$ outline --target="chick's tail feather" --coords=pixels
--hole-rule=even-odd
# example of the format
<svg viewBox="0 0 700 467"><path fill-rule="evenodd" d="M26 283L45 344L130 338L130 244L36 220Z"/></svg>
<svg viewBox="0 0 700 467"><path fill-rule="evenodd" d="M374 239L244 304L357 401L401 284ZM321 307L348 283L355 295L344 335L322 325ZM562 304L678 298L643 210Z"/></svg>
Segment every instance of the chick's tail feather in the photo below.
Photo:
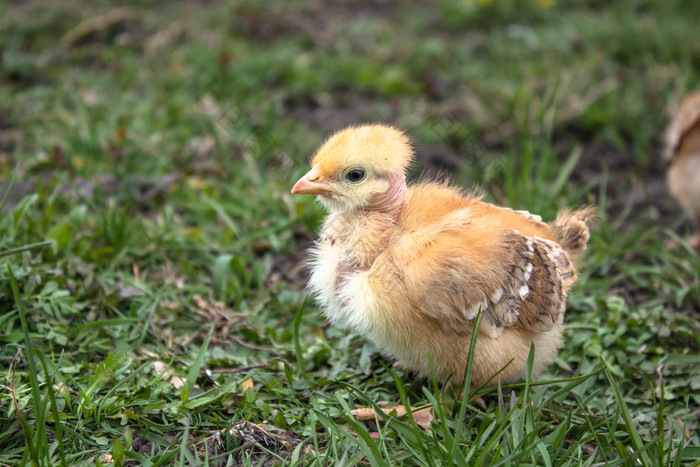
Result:
<svg viewBox="0 0 700 467"><path fill-rule="evenodd" d="M557 241L571 257L578 258L584 251L590 236L589 228L595 221L597 217L597 209L594 207L586 207L575 211L567 208L560 211L553 224L553 233Z"/></svg>

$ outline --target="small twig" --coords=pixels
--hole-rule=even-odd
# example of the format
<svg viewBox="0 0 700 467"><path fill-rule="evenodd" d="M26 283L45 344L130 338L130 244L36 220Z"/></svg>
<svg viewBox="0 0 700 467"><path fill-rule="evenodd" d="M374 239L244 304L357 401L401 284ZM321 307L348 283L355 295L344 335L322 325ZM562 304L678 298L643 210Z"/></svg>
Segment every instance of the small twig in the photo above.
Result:
<svg viewBox="0 0 700 467"><path fill-rule="evenodd" d="M276 350L275 349L270 347L259 346L246 342L241 339L237 337L232 335L233 336L228 336L232 339L237 343L242 346L257 350L272 351Z"/></svg>
<svg viewBox="0 0 700 467"><path fill-rule="evenodd" d="M269 363L263 363L261 364L256 364L243 366L235 368L210 369L204 369L200 370L200 373L208 375L215 374L233 374L257 368L264 368L269 367Z"/></svg>
<svg viewBox="0 0 700 467"><path fill-rule="evenodd" d="M86 19L70 30L64 35L61 41L64 45L69 46L75 45L89 36L106 30L128 20L131 20L137 16L135 12L130 7L120 7L112 10L105 14Z"/></svg>

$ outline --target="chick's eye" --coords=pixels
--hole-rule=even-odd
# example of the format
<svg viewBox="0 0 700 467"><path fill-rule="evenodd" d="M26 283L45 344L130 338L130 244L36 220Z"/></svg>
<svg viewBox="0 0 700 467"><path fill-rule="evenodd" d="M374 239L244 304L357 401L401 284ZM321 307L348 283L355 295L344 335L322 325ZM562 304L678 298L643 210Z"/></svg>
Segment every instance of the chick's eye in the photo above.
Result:
<svg viewBox="0 0 700 467"><path fill-rule="evenodd" d="M354 169L349 171L346 175L346 179L351 182L358 182L364 179L365 177L365 171L361 169Z"/></svg>

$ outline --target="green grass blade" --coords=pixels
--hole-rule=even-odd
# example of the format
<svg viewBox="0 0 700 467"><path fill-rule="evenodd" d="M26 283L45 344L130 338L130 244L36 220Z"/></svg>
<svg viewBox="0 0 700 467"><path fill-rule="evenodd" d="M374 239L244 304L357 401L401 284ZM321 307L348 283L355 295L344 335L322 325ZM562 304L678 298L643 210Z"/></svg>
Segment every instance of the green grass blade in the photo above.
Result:
<svg viewBox="0 0 700 467"><path fill-rule="evenodd" d="M189 369L185 387L186 387L188 391L194 387L200 372L212 335L214 331L214 325L212 325L197 354L195 360Z"/></svg>
<svg viewBox="0 0 700 467"><path fill-rule="evenodd" d="M627 431L630 436L633 449L638 453L638 460L642 462L645 466L651 466L655 465L652 463L635 425L628 407L620 390L619 386L603 356L599 357L605 366L605 374L613 391L624 420Z"/></svg>
<svg viewBox="0 0 700 467"><path fill-rule="evenodd" d="M351 413L351 410L343 398L336 396L336 398L344 411L344 417L346 421L353 429L357 433L360 446L370 462L372 466L385 467L389 465L382 456L377 446L376 442L370 435L364 425L354 419Z"/></svg>
<svg viewBox="0 0 700 467"><path fill-rule="evenodd" d="M188 448L189 428L190 430L189 423L186 423L185 428L182 434L179 449L179 466L183 467L186 465L196 465L198 464L192 464L192 456ZM186 461L190 461L187 464ZM196 456L196 449L195 454Z"/></svg>
<svg viewBox="0 0 700 467"><path fill-rule="evenodd" d="M42 366L46 379L46 385L50 403L55 429L56 440L58 444L58 448L60 463L62 467L66 466L65 454L64 449L61 423L57 404L52 384L52 379L49 372L46 357L43 353L37 352L37 355Z"/></svg>
<svg viewBox="0 0 700 467"><path fill-rule="evenodd" d="M469 400L471 396L471 382L474 360L474 355L481 323L483 317L481 308L480 307L475 320L474 329L471 338L466 368L461 387L461 398L459 411L456 421L457 425L455 429L455 440L461 439L464 421ZM450 454L454 459L457 455L458 444L456 441L451 448Z"/></svg>
<svg viewBox="0 0 700 467"><path fill-rule="evenodd" d="M42 403L42 399L34 359L34 353L29 334L27 319L20 294L18 284L11 267L8 264L7 268L14 299L19 315L24 336L25 352L28 367L30 382L32 389L33 409L35 416L36 424L35 422L36 429L33 439L26 439L28 450L29 448L33 461L38 465L42 465L41 453L45 453L48 457L48 441L44 419L45 409Z"/></svg>
<svg viewBox="0 0 700 467"><path fill-rule="evenodd" d="M21 246L21 247L14 248L2 251L0 251L0 258L28 251L45 247L51 245L52 241L41 241L43 242L38 242Z"/></svg>
<svg viewBox="0 0 700 467"><path fill-rule="evenodd" d="M300 336L299 331L305 307L307 299L305 297L297 312L294 318L293 323L293 334L295 355L298 363L300 367L303 379L306 379L307 375L305 362L301 345Z"/></svg>
<svg viewBox="0 0 700 467"><path fill-rule="evenodd" d="M549 191L552 197L559 195L564 187L569 181L574 170L579 161L582 151L582 146L575 146L570 155L564 164L559 170L557 178L552 185Z"/></svg>
<svg viewBox="0 0 700 467"><path fill-rule="evenodd" d="M4 207L8 197L16 180L19 167L18 168L17 166L13 172L8 184L7 189L6 189L2 199L0 202L0 213Z"/></svg>

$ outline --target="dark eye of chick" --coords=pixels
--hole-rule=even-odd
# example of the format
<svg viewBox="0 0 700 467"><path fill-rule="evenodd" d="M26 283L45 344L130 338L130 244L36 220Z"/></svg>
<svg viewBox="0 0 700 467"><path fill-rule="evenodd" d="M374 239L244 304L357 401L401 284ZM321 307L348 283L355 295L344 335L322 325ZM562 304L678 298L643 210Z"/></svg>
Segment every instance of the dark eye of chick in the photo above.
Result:
<svg viewBox="0 0 700 467"><path fill-rule="evenodd" d="M365 171L361 169L354 169L347 172L345 176L348 181L353 182L358 182L364 179L365 177Z"/></svg>

